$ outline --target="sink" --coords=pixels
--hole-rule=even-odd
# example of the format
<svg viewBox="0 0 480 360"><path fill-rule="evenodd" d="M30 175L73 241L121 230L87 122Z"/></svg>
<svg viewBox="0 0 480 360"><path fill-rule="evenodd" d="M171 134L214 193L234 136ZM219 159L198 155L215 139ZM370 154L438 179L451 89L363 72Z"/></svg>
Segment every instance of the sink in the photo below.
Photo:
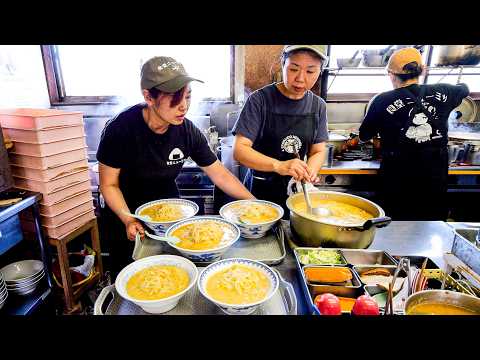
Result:
<svg viewBox="0 0 480 360"><path fill-rule="evenodd" d="M476 241L477 234L478 234L480 229L476 228L463 228L461 229L455 229L456 232L470 242L478 247L479 245Z"/></svg>

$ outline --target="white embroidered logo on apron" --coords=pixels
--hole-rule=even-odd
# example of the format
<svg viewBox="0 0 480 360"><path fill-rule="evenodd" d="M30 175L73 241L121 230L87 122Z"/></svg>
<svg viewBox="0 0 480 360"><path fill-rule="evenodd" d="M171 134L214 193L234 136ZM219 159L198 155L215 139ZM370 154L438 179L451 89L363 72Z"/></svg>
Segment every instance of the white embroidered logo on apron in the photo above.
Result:
<svg viewBox="0 0 480 360"><path fill-rule="evenodd" d="M300 138L294 135L289 135L283 139L281 143L281 147L282 151L286 151L287 153L294 154L295 152L299 152L302 146L302 142L301 142Z"/></svg>
<svg viewBox="0 0 480 360"><path fill-rule="evenodd" d="M178 148L174 148L170 153L168 157L168 159L171 161L167 161L167 165L173 165L184 162L184 155L182 151Z"/></svg>

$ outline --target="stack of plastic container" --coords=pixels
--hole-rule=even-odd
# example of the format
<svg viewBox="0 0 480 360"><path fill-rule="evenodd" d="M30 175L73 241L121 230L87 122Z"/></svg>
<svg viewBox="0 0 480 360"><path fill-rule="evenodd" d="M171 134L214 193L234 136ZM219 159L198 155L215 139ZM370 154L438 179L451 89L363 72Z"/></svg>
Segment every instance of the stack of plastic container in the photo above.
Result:
<svg viewBox="0 0 480 360"><path fill-rule="evenodd" d="M40 211L42 227L47 235L52 238L59 238L73 231L95 217L89 176L83 119L82 112L67 112L54 109L0 109L0 123L4 133L13 141L14 145L9 157L15 187L42 193L43 197L40 203ZM34 224L30 213L25 211L22 215L22 226L25 231L34 232Z"/></svg>

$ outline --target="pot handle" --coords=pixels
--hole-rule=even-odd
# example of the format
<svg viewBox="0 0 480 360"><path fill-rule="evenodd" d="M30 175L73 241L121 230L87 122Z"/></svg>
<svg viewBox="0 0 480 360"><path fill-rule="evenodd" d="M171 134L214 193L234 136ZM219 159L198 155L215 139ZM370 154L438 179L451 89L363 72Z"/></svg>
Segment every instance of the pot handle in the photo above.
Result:
<svg viewBox="0 0 480 360"><path fill-rule="evenodd" d="M373 226L380 228L387 226L392 220L390 217L386 216L382 217L380 217L372 219L367 220L361 227L357 227L356 229L361 231L365 231L370 229Z"/></svg>

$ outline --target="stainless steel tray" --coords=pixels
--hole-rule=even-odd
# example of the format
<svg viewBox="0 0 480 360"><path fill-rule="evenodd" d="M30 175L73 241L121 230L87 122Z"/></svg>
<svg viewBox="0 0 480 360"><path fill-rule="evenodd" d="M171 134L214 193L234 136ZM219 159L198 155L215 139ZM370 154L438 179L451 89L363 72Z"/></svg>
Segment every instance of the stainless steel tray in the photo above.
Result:
<svg viewBox="0 0 480 360"><path fill-rule="evenodd" d="M282 262L286 255L284 231L282 227L277 225L272 228L264 237L257 239L247 239L241 238L230 248L223 254L222 259L239 257L259 261L269 265L276 265ZM135 247L132 256L133 260L137 260L149 256L163 254L168 254L181 255L178 251L164 242L151 239L146 236L142 241L136 241ZM199 266L205 266L211 264L211 262L204 262L200 263L195 263Z"/></svg>
<svg viewBox="0 0 480 360"><path fill-rule="evenodd" d="M115 285L111 285L103 288L94 305L94 315L151 315L135 304L122 298L115 290ZM273 269L279 276L280 283L277 291L270 300L258 307L252 315L297 315L297 301L294 290L292 285L284 280L276 269ZM226 315L222 310L201 295L196 284L192 288L179 302L175 308L161 315ZM200 273L203 270L199 269Z"/></svg>

